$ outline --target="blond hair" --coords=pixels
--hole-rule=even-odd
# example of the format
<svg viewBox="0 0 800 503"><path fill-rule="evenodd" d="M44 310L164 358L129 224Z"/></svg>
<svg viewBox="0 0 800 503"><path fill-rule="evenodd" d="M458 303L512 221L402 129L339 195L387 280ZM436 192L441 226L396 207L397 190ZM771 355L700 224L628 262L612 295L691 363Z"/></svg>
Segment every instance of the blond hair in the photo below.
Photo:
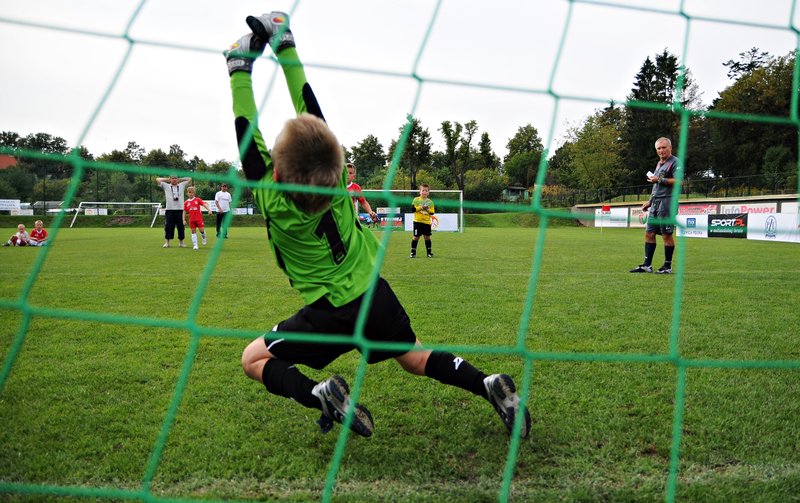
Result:
<svg viewBox="0 0 800 503"><path fill-rule="evenodd" d="M336 137L323 120L310 114L303 114L288 121L276 140L271 156L280 182L302 185L335 188L341 180L344 161L342 149ZM332 195L306 192L287 192L287 196L302 210L313 213L323 210L330 204Z"/></svg>

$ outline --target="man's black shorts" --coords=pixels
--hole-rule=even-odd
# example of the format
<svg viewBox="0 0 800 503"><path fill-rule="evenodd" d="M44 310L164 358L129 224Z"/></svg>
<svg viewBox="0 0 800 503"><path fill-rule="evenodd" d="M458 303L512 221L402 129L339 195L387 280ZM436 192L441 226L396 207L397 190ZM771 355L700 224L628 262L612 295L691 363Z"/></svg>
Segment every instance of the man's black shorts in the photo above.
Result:
<svg viewBox="0 0 800 503"><path fill-rule="evenodd" d="M674 233L674 225L664 221L670 217L670 198L654 198L650 207L645 231L661 235L668 235ZM650 222L653 217L659 218L662 222L657 224Z"/></svg>
<svg viewBox="0 0 800 503"><path fill-rule="evenodd" d="M431 224L427 224L415 221L413 224L413 234L415 237L424 236L431 236Z"/></svg>
<svg viewBox="0 0 800 503"><path fill-rule="evenodd" d="M340 356L354 349L362 351L360 346L350 343L329 343L322 341L287 340L281 336L281 332L301 332L311 334L333 334L351 337L355 331L355 326L363 296L348 304L337 308L333 306L324 298L302 308L291 317L279 323L273 331L264 335L265 342L270 352L277 358L293 364L301 364L316 369L322 369ZM394 350L373 350L369 352L367 360L370 364L375 363L404 354L410 350L416 339L407 314L389 285L383 278L379 278L364 329L364 337L370 341L406 343L410 345L408 349Z"/></svg>

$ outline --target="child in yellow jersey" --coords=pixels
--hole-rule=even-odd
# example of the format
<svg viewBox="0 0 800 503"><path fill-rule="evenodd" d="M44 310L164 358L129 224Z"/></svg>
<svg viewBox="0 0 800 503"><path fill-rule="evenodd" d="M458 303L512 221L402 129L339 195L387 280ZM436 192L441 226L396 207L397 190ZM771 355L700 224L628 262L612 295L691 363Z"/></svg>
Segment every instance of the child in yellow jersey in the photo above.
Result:
<svg viewBox="0 0 800 503"><path fill-rule="evenodd" d="M420 184L420 195L414 198L412 202L414 208L413 237L412 237L410 258L415 258L418 241L420 236L424 236L425 244L427 253L427 257L433 257L432 251L431 234L431 217L435 212L434 202L429 198L430 189L428 184Z"/></svg>

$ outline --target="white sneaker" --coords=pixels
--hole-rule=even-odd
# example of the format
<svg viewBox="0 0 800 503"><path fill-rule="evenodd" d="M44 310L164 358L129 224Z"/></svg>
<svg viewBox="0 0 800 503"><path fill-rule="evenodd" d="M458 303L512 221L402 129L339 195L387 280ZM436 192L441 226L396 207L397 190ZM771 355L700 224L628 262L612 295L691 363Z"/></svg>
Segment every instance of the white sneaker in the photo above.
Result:
<svg viewBox="0 0 800 503"><path fill-rule="evenodd" d="M206 238L203 238L202 241L202 245L206 245L207 243L207 242Z"/></svg>
<svg viewBox="0 0 800 503"><path fill-rule="evenodd" d="M200 248L196 245L194 245L193 248L193 250L197 250Z"/></svg>
<svg viewBox="0 0 800 503"><path fill-rule="evenodd" d="M523 417L522 428L520 434L521 438L526 438L530 432L531 424L531 418L527 407L520 403L520 399L516 392L516 387L511 377L505 374L495 374L486 377L483 382L490 402L492 404L510 433L512 432L516 416L521 410Z"/></svg>

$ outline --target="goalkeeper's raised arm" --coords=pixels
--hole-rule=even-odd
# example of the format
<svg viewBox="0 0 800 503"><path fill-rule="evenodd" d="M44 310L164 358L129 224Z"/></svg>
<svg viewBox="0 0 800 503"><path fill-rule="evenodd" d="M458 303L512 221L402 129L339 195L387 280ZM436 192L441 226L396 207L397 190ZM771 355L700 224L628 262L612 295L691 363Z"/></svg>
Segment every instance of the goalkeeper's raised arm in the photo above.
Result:
<svg viewBox="0 0 800 503"><path fill-rule="evenodd" d="M322 411L318 423L323 433L330 430L334 422L347 423L354 432L365 437L373 435L374 425L370 411L361 404L351 405L347 381L334 375L318 383L302 373L301 366L322 369L342 355L364 347L356 340L335 343L286 337L286 333L354 334L366 291L374 286L363 334L369 341L401 344L400 348L364 352L369 365L393 358L410 374L422 375L466 390L490 402L510 432L516 417L522 422L521 435L526 436L530 429L530 416L524 404L520 404L512 378L504 374L486 375L463 359L447 352L424 350L414 332L408 316L386 280L373 277L381 244L375 234L358 223L355 206L346 189L347 177L341 144L325 122L298 57L287 14L273 12L256 17L250 15L246 21L252 32L241 37L225 54L232 88L234 113L241 158L247 179L260 181L253 188L254 201L266 220L267 238L279 265L305 304L298 312L273 326L273 330L251 342L243 352L241 362L246 376L261 383L273 395L290 398L302 406ZM282 67L297 116L287 121L269 151L256 124L257 113L252 89L251 73L254 61L270 45ZM303 192L285 189L288 184L308 186ZM429 200L424 205L430 215L434 209Z"/></svg>

